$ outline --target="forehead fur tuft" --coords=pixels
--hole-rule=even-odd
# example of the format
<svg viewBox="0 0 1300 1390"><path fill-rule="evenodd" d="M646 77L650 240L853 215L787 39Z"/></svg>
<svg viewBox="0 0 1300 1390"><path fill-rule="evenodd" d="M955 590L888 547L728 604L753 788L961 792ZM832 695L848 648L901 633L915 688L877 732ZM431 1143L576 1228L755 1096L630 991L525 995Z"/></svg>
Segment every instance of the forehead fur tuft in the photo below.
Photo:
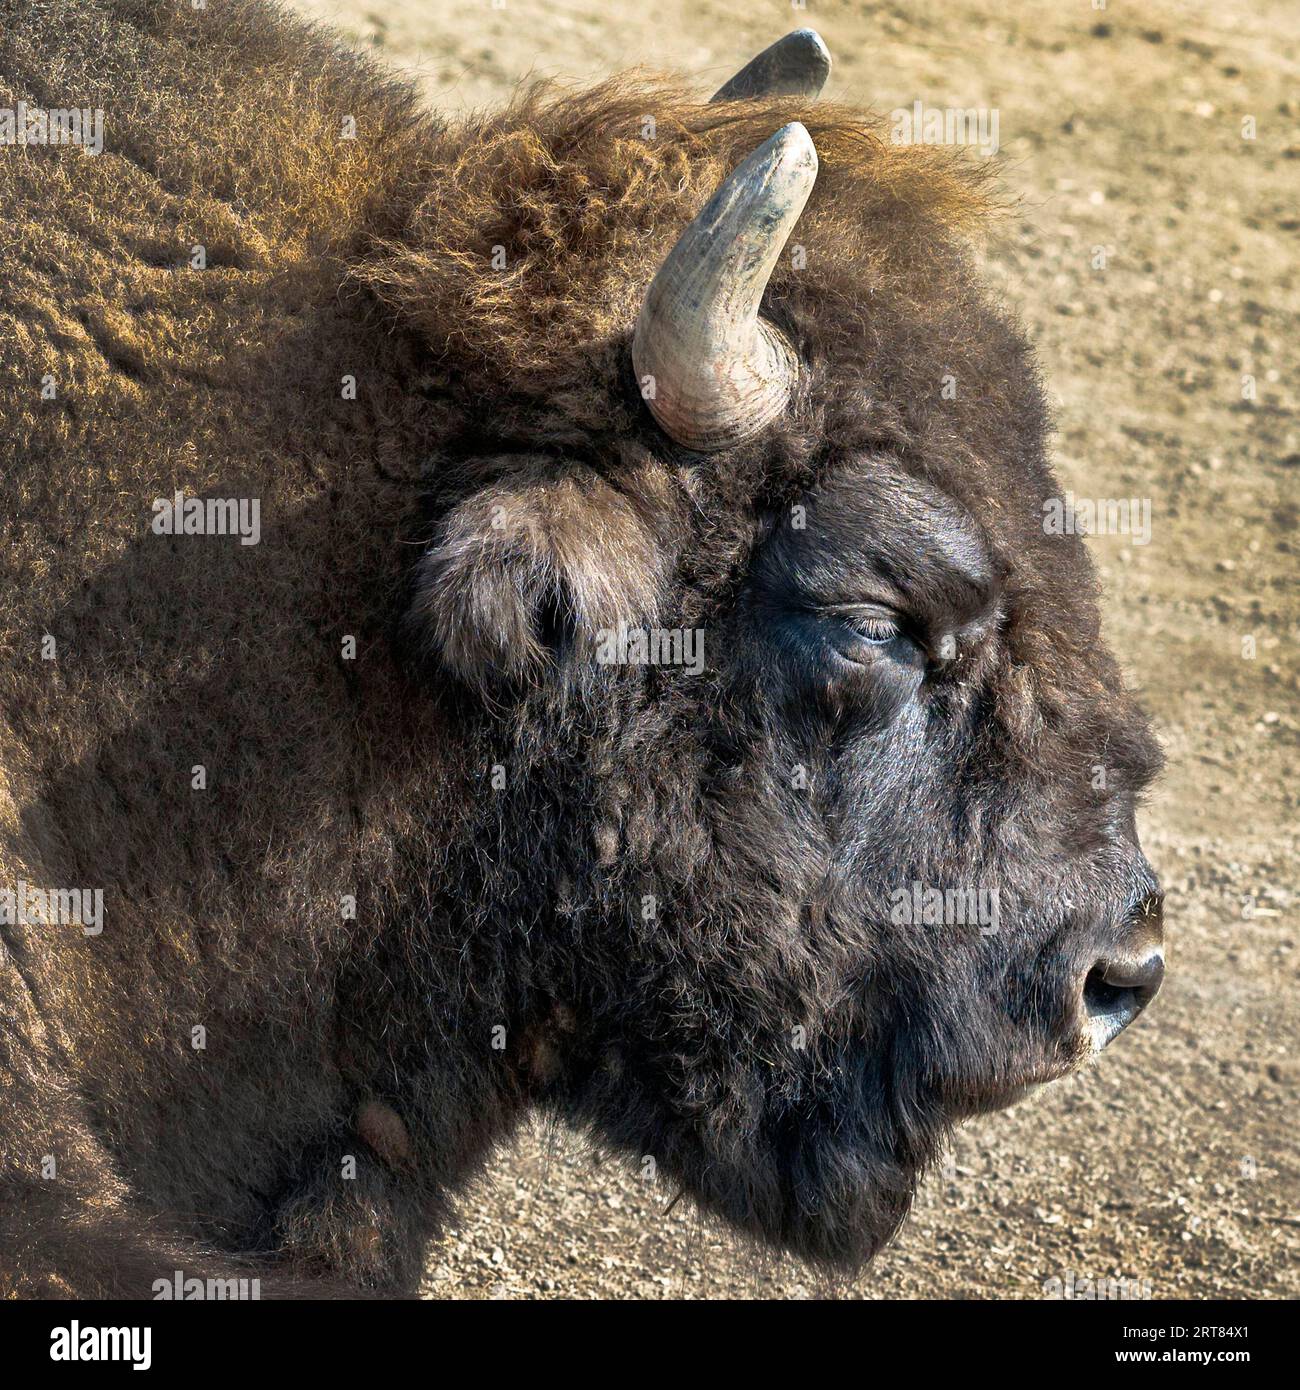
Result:
<svg viewBox="0 0 1300 1390"><path fill-rule="evenodd" d="M805 108L792 98L714 107L664 81L622 76L575 94L544 82L526 86L500 114L475 116L444 130L435 147L426 196L415 208L405 234L356 269L356 275L437 348L496 384L536 381L554 390L567 374L589 370L583 359L629 330L648 282L683 228L732 169L785 122L800 118L812 134L821 160L818 182L794 237L809 249L806 268L792 273L787 256L773 278L770 294L778 300L792 278L819 283L847 302L932 272L937 251L980 222L990 209L989 167L936 147L891 145L883 119L833 104Z"/></svg>

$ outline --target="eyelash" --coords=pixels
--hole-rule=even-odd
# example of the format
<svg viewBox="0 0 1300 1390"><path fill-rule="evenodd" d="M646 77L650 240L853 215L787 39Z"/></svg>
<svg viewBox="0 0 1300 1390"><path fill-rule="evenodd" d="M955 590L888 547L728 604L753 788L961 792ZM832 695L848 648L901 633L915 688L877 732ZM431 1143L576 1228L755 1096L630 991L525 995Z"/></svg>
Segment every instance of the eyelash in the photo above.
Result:
<svg viewBox="0 0 1300 1390"><path fill-rule="evenodd" d="M870 645L883 646L888 644L904 634L899 623L894 619L886 616L866 615L857 616L847 615L839 615L842 622L861 639Z"/></svg>

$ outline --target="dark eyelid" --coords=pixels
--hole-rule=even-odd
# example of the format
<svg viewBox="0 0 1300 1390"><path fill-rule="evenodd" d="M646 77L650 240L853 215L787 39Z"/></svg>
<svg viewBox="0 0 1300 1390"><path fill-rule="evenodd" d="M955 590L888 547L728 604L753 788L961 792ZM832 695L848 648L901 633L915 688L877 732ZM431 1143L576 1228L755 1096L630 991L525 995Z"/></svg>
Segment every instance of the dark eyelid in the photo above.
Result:
<svg viewBox="0 0 1300 1390"><path fill-rule="evenodd" d="M909 612L896 604L873 600L859 602L819 605L817 611L827 617L834 617L851 621L854 617L879 618L896 624L900 636L910 639L924 652L928 663L936 667L947 665L953 658L953 654L944 654L943 643L957 635L948 627L931 632L918 615Z"/></svg>
<svg viewBox="0 0 1300 1390"><path fill-rule="evenodd" d="M901 637L922 644L915 624L896 605L875 601L840 603L819 606L818 611L823 618L838 620L851 628L856 624L878 623L894 630L894 638L879 640L886 641ZM865 638L870 642L877 639Z"/></svg>
<svg viewBox="0 0 1300 1390"><path fill-rule="evenodd" d="M808 524L802 532L781 533L779 547L798 588L827 600L882 601L938 636L943 630L975 621L995 607L1000 585L989 542L977 522L959 501L884 456L851 459L831 473L809 500Z"/></svg>
<svg viewBox="0 0 1300 1390"><path fill-rule="evenodd" d="M816 611L822 618L839 620L846 623L875 621L891 623L900 633L922 643L924 636L923 628L915 616L896 601L866 599L859 601L816 605Z"/></svg>
<svg viewBox="0 0 1300 1390"><path fill-rule="evenodd" d="M841 602L816 605L816 611L825 615L842 617L885 616L901 623L906 620L906 615L897 603L882 599L867 598L857 602Z"/></svg>

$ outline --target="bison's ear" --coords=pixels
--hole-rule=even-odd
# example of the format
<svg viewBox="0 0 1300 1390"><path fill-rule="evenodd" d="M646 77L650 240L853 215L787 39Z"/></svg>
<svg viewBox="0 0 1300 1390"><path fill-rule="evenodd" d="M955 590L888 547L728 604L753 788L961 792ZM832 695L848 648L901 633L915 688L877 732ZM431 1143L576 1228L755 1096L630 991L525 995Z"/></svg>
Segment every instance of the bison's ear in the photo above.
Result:
<svg viewBox="0 0 1300 1390"><path fill-rule="evenodd" d="M560 476L519 478L487 487L458 504L443 520L416 573L414 594L406 619L407 636L467 682L483 687L502 681L534 680L565 659L588 660L601 629L654 624L664 557L649 524L629 499L587 468Z"/></svg>

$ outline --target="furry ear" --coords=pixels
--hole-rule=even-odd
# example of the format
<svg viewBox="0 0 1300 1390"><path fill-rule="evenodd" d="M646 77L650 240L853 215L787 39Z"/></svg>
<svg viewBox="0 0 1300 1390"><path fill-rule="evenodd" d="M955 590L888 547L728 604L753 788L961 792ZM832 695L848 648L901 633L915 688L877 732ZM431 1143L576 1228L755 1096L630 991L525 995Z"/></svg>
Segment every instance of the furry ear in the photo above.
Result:
<svg viewBox="0 0 1300 1390"><path fill-rule="evenodd" d="M588 468L558 476L542 476L535 470L486 487L457 505L441 522L432 545L419 563L413 599L406 618L407 631L422 645L436 651L445 665L470 684L534 678L565 649L619 623L652 625L665 562L655 536L629 500Z"/></svg>

